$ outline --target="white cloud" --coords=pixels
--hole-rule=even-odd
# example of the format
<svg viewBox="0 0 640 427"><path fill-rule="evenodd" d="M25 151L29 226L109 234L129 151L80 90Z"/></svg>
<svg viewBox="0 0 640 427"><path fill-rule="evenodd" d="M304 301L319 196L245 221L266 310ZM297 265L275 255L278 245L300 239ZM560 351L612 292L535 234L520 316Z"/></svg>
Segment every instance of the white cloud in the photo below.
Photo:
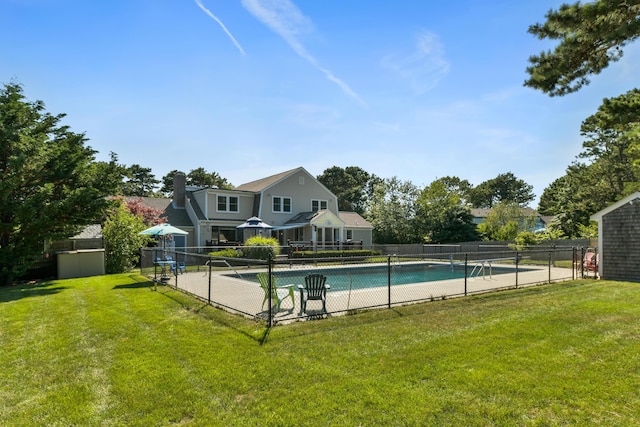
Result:
<svg viewBox="0 0 640 427"><path fill-rule="evenodd" d="M310 54L299 39L301 34L313 31L313 25L310 19L303 15L301 11L289 0L242 0L243 5L251 14L283 39L294 51L298 55L324 74L327 79L340 87L343 92L360 103L363 107L367 105L356 92L351 89L349 85L336 76L329 70L321 66L313 55Z"/></svg>
<svg viewBox="0 0 640 427"><path fill-rule="evenodd" d="M443 46L439 38L436 34L429 31L422 31L416 37L414 49L410 53L393 54L385 56L381 61L382 66L393 71L403 79L408 81L415 93L420 95L436 86L439 81L449 73L450 65L445 55Z"/></svg>
<svg viewBox="0 0 640 427"><path fill-rule="evenodd" d="M235 46L238 48L242 55L246 55L246 53L240 44L231 33L219 18L213 14L210 10L205 7L200 0L194 0L195 2L200 8L202 10L219 24Z"/></svg>

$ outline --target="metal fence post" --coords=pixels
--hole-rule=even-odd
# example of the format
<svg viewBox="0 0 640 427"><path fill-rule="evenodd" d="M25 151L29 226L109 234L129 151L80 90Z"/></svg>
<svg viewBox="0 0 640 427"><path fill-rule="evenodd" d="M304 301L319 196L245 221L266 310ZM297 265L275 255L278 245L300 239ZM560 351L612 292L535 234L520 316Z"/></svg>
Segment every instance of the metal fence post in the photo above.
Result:
<svg viewBox="0 0 640 427"><path fill-rule="evenodd" d="M211 304L211 288L212 270L212 259L209 255L208 264L208 303Z"/></svg>
<svg viewBox="0 0 640 427"><path fill-rule="evenodd" d="M548 283L551 283L551 274L552 256L552 250L550 250L548 256Z"/></svg>
<svg viewBox="0 0 640 427"><path fill-rule="evenodd" d="M388 254L387 267L388 291L388 308L391 308L391 256L389 255Z"/></svg>
<svg viewBox="0 0 640 427"><path fill-rule="evenodd" d="M516 249L516 251L515 258L516 256L515 263L515 287L517 290L518 286L518 279L519 261L519 253Z"/></svg>
<svg viewBox="0 0 640 427"><path fill-rule="evenodd" d="M272 289L273 285L272 280L272 258L269 252L268 259L268 285L269 299L268 322L268 326L270 329L273 325L273 303L272 299L273 295Z"/></svg>
<svg viewBox="0 0 640 427"><path fill-rule="evenodd" d="M467 296L467 271L468 263L468 253L465 253L464 270L464 295Z"/></svg>

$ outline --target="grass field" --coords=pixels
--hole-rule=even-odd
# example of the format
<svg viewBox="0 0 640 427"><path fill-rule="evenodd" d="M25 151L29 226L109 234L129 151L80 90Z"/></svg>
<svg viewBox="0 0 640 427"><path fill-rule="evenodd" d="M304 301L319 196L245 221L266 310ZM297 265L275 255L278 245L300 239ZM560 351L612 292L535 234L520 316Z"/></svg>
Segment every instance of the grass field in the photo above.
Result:
<svg viewBox="0 0 640 427"><path fill-rule="evenodd" d="M264 325L222 312L164 286L154 292L145 278L135 275L118 275L0 288L0 426L153 426L176 425L205 426L313 426L534 425L640 425L640 284L618 282L577 281L429 303L280 326L268 331Z"/></svg>

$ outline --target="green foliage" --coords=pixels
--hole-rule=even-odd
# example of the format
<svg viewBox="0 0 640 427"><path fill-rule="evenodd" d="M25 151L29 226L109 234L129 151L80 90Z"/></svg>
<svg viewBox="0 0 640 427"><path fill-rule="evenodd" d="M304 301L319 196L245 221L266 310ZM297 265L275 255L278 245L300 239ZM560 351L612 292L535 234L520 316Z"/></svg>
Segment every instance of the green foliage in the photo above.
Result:
<svg viewBox="0 0 640 427"><path fill-rule="evenodd" d="M366 189L369 182L372 177L369 173L358 167L352 166L344 168L334 166L325 170L317 179L331 191L338 199L338 206L339 210L356 212L361 214L364 212L366 199L367 198Z"/></svg>
<svg viewBox="0 0 640 427"><path fill-rule="evenodd" d="M146 245L150 240L150 236L140 235L138 233L146 228L142 218L130 212L123 201L117 200L116 206L109 210L108 214L103 226L103 234L105 245L105 251L106 273L120 273L129 271L134 267L139 258L140 252L140 248Z"/></svg>
<svg viewBox="0 0 640 427"><path fill-rule="evenodd" d="M373 187L372 197L369 199L365 217L374 226L373 235L374 243L412 243L419 240L413 223L416 213L416 200L419 193L417 187L409 181L403 182L396 177L379 181Z"/></svg>
<svg viewBox="0 0 640 427"><path fill-rule="evenodd" d="M200 167L192 170L186 175L186 185L190 186L207 187L215 187L223 189L232 189L233 185L228 182L226 178L221 177L218 173L214 172L209 173L204 168ZM179 170L173 170L162 177L160 192L167 197L171 197L173 193L174 176Z"/></svg>
<svg viewBox="0 0 640 427"><path fill-rule="evenodd" d="M234 248L226 248L221 250L213 252L210 252L209 255L213 257L235 258L241 257L243 256L243 252Z"/></svg>
<svg viewBox="0 0 640 427"><path fill-rule="evenodd" d="M539 243L542 242L552 240L557 240L566 239L566 236L561 229L556 228L551 224L543 231L535 233Z"/></svg>
<svg viewBox="0 0 640 427"><path fill-rule="evenodd" d="M588 3L563 4L557 11L551 10L546 15L546 23L529 26L529 32L540 39L561 40L553 52L547 51L530 57L529 61L532 65L526 68L530 76L524 85L543 91L551 96L562 95L574 92L589 83L588 76L599 73L611 63L620 59L623 53L622 48L640 36L640 5L637 1L605 0L599 0Z"/></svg>
<svg viewBox="0 0 640 427"><path fill-rule="evenodd" d="M591 215L638 189L640 170L637 165L640 160L640 126L637 112L640 108L640 90L635 89L617 97L604 100L597 112L583 121L580 131L586 139L583 144L583 150L579 156L582 162L575 162L567 168L566 175L556 180L545 189L540 200L540 212L547 215L555 215L560 230L569 237L579 237L580 227L588 227Z"/></svg>
<svg viewBox="0 0 640 427"><path fill-rule="evenodd" d="M598 236L598 222L596 221L589 221L591 222L587 225L583 225L581 224L578 229L578 237L583 238L597 238Z"/></svg>
<svg viewBox="0 0 640 427"><path fill-rule="evenodd" d="M124 195L129 196L148 197L153 196L155 188L160 181L155 178L151 168L145 168L137 164L132 164L126 171L127 180L124 184Z"/></svg>
<svg viewBox="0 0 640 427"><path fill-rule="evenodd" d="M533 246L539 243L538 235L530 231L523 231L518 233L515 239L515 248L518 250L522 250L530 246Z"/></svg>
<svg viewBox="0 0 640 427"><path fill-rule="evenodd" d="M460 180L456 178L447 177L434 181L422 191L417 201L417 212L414 224L418 233L424 237L424 241L430 243L452 243L477 240L478 234L470 210L463 202L464 192L460 186Z"/></svg>
<svg viewBox="0 0 640 427"><path fill-rule="evenodd" d="M85 145L87 140L84 135L71 132L67 126L59 125L65 114L54 116L47 112L42 101L28 102L23 95L23 88L18 84L10 83L0 89L0 285L9 283L22 274L43 254L44 243L73 236L84 226L99 222L107 203L105 198L113 189L110 181L97 174L93 164L95 151Z"/></svg>
<svg viewBox="0 0 640 427"><path fill-rule="evenodd" d="M494 206L483 222L478 225L478 231L483 234L484 238L488 240L515 240L519 232L533 230L535 223L535 217L526 216L524 210L514 203L500 203Z"/></svg>
<svg viewBox="0 0 640 427"><path fill-rule="evenodd" d="M255 236L250 238L244 243L243 254L244 258L267 260L269 257L274 258L280 253L280 248L278 240L270 237Z"/></svg>
<svg viewBox="0 0 640 427"><path fill-rule="evenodd" d="M514 203L522 207L526 206L536 197L533 193L533 186L518 178L511 171L500 175L495 178L483 182L476 187L468 190L469 198L469 202L476 208L492 208L495 204L502 203Z"/></svg>

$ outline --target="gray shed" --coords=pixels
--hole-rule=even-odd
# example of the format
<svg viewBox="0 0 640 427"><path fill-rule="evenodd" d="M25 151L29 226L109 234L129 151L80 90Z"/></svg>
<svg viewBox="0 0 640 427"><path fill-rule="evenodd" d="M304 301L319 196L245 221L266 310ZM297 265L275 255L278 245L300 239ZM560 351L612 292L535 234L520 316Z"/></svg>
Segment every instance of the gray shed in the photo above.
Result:
<svg viewBox="0 0 640 427"><path fill-rule="evenodd" d="M598 221L598 243L599 265L599 276L603 279L640 282L640 192L636 192L591 216L592 220Z"/></svg>

